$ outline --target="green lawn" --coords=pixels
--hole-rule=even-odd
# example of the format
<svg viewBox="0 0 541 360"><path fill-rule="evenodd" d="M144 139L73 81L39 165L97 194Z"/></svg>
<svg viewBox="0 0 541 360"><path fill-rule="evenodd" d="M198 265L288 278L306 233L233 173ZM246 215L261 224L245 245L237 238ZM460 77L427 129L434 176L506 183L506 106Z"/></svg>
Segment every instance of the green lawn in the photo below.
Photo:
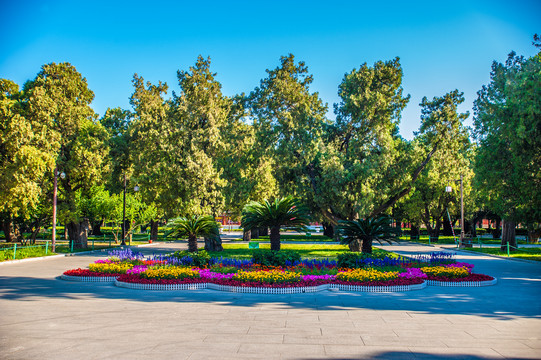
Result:
<svg viewBox="0 0 541 360"><path fill-rule="evenodd" d="M299 252L302 258L336 258L341 253L349 251L349 249L346 245L324 244L281 244L281 250L293 250ZM214 252L210 253L211 256L216 257L224 256L222 257L244 258L249 259L252 255L252 249L248 249L248 244L224 244L224 251L220 252ZM270 249L270 244L260 244L260 249ZM380 249L374 248L374 253L386 253L388 252Z"/></svg>
<svg viewBox="0 0 541 360"><path fill-rule="evenodd" d="M519 248L518 250L510 252L510 257L531 260L537 261L541 261L541 248ZM496 255L500 256L507 257L507 252L503 251L499 248L466 248L465 250Z"/></svg>
<svg viewBox="0 0 541 360"><path fill-rule="evenodd" d="M17 246L17 249L14 251L13 246L3 246L0 250L0 261L16 260L28 258L54 255L56 254L52 252L50 247L49 247L46 254L46 248L43 246L31 246L25 247L21 246ZM14 257L14 253L15 251L15 259Z"/></svg>
<svg viewBox="0 0 541 360"><path fill-rule="evenodd" d="M286 235L280 235L281 242L291 242L289 241L296 242L331 242L335 241L335 240L324 235L316 235L312 234L311 236L301 235ZM269 236L261 236L257 239L252 239L252 241L270 241Z"/></svg>

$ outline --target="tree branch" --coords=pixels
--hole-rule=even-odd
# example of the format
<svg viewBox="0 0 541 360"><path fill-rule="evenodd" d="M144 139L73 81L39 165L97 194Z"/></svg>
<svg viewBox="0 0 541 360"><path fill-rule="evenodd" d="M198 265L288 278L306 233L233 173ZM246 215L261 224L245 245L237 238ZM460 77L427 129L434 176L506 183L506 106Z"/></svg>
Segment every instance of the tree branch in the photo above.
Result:
<svg viewBox="0 0 541 360"><path fill-rule="evenodd" d="M439 145L439 141L429 153L423 162L417 167L412 175L412 178L410 182L406 187L396 194L389 199L384 203L372 211L369 217L373 217L378 215L382 213L395 204L401 198L409 193L414 184L421 172L426 166L437 149Z"/></svg>

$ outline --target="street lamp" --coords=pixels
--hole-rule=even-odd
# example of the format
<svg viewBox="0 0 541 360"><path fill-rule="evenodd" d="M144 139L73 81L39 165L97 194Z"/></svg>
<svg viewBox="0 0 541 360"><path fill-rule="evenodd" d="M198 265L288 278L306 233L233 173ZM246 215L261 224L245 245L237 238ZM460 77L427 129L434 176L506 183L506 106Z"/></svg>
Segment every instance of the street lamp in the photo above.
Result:
<svg viewBox="0 0 541 360"><path fill-rule="evenodd" d="M461 230L459 243L459 247L463 247L463 241L465 236L464 231L464 213L463 194L463 175L461 175L459 180L450 180L456 182L460 182L460 186L461 204ZM451 186L446 186L445 191L449 193L453 191Z"/></svg>
<svg viewBox="0 0 541 360"><path fill-rule="evenodd" d="M52 230L52 251L55 252L56 248L56 224L57 202L57 188L58 176L62 177L61 178L61 179L65 179L66 175L63 171L59 176L58 172L58 168L56 167L55 166L54 172L54 176L53 197L53 209Z"/></svg>
<svg viewBox="0 0 541 360"><path fill-rule="evenodd" d="M127 181L125 173L124 175L124 179L123 198L123 210L122 231L122 240L121 245L124 246L126 245L125 241L126 229L126 201L126 189ZM134 190L135 192L139 191L139 186L135 185L137 186L134 186Z"/></svg>

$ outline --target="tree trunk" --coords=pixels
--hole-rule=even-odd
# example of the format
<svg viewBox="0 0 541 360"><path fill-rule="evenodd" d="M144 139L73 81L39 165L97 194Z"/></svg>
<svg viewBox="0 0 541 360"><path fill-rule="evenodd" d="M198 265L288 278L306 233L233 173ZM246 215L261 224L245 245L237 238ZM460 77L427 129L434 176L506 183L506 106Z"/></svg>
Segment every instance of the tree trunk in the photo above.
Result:
<svg viewBox="0 0 541 360"><path fill-rule="evenodd" d="M68 234L70 241L70 245L72 241L74 245L73 248L76 249L84 249L88 247L88 231L90 227L89 221L86 218L79 222L72 222L68 223L66 227L68 232Z"/></svg>
<svg viewBox="0 0 541 360"><path fill-rule="evenodd" d="M251 231L243 229L243 241L249 241L247 242L251 241Z"/></svg>
<svg viewBox="0 0 541 360"><path fill-rule="evenodd" d="M151 228L150 233L150 237L151 241L156 242L157 242L158 238L158 221L151 220L150 226Z"/></svg>
<svg viewBox="0 0 541 360"><path fill-rule="evenodd" d="M103 234L101 231L101 227L103 223L103 220L96 220L92 221L92 228L91 235L98 236L104 235Z"/></svg>
<svg viewBox="0 0 541 360"><path fill-rule="evenodd" d="M250 230L251 232L251 239L258 239L259 237L259 230L258 228L254 228Z"/></svg>
<svg viewBox="0 0 541 360"><path fill-rule="evenodd" d="M191 252L196 252L198 251L197 244L197 237L194 235L190 235L188 238L188 251Z"/></svg>
<svg viewBox="0 0 541 360"><path fill-rule="evenodd" d="M362 252L364 253L371 254L372 252L372 243L373 241L371 237L369 237L362 240Z"/></svg>
<svg viewBox="0 0 541 360"><path fill-rule="evenodd" d="M279 226L275 226L270 228L270 240L271 250L279 251L281 246L280 239L280 228Z"/></svg>
<svg viewBox="0 0 541 360"><path fill-rule="evenodd" d="M348 246L351 252L360 252L361 250L361 242L358 240L356 240L349 243Z"/></svg>
<svg viewBox="0 0 541 360"><path fill-rule="evenodd" d="M510 221L506 220L503 225L502 239L501 244L501 250L503 251L507 251L507 243L509 243L511 251L516 250L517 245L516 241L515 232L516 223L514 221Z"/></svg>
<svg viewBox="0 0 541 360"><path fill-rule="evenodd" d="M6 241L7 242L13 242L14 240L12 230L12 221L10 216L5 218L4 218L2 222L2 229L5 235Z"/></svg>
<svg viewBox="0 0 541 360"><path fill-rule="evenodd" d="M327 223L323 222L325 223L322 223L323 229L323 235L324 235L332 239L334 236L334 225Z"/></svg>
<svg viewBox="0 0 541 360"><path fill-rule="evenodd" d="M496 239L500 237L501 235L501 221L500 219L496 219L495 222L495 228L492 233L493 237L493 239Z"/></svg>
<svg viewBox="0 0 541 360"><path fill-rule="evenodd" d="M68 240L69 238L68 226L66 223L64 226L64 240Z"/></svg>
<svg viewBox="0 0 541 360"><path fill-rule="evenodd" d="M415 225L412 224L411 226L410 233L410 238L413 237L419 237L420 235L420 228Z"/></svg>
<svg viewBox="0 0 541 360"><path fill-rule="evenodd" d="M453 232L452 225L449 220L449 218L444 215L443 224L443 230L442 234L445 236L453 236Z"/></svg>
<svg viewBox="0 0 541 360"><path fill-rule="evenodd" d="M269 228L267 227L262 227L258 229L259 231L259 236L269 236Z"/></svg>
<svg viewBox="0 0 541 360"><path fill-rule="evenodd" d="M206 237L204 238L205 242L205 250L208 252L216 252L223 251L222 241L221 240L220 235L215 236L217 237Z"/></svg>

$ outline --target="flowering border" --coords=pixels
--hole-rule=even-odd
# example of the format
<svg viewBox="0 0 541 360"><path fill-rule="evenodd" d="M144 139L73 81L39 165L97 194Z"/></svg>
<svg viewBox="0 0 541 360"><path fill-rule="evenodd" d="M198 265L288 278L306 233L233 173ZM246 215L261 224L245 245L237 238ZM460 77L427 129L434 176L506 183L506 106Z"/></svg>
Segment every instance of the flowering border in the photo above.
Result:
<svg viewBox="0 0 541 360"><path fill-rule="evenodd" d="M115 282L118 276L73 276L62 274L60 277L61 279L69 281L88 282Z"/></svg>
<svg viewBox="0 0 541 360"><path fill-rule="evenodd" d="M493 280L483 281L469 281L455 282L445 281L425 280L425 282L430 286L454 287L478 287L495 285L497 282L497 278L493 278Z"/></svg>

